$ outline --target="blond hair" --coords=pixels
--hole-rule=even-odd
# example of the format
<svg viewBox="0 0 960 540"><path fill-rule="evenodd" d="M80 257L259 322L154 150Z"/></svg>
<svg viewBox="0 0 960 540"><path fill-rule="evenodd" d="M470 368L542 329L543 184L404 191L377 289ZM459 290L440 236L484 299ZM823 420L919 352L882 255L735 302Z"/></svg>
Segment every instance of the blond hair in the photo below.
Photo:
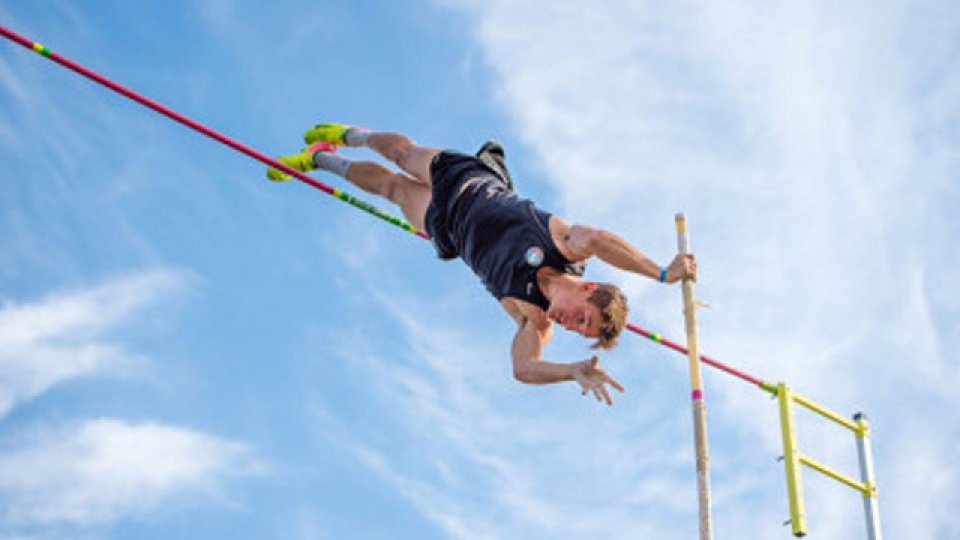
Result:
<svg viewBox="0 0 960 540"><path fill-rule="evenodd" d="M596 287L587 299L592 304L596 306L600 311L602 319L599 338L590 348L608 350L613 348L626 323L628 311L627 299L623 293L617 286L607 283L596 283Z"/></svg>

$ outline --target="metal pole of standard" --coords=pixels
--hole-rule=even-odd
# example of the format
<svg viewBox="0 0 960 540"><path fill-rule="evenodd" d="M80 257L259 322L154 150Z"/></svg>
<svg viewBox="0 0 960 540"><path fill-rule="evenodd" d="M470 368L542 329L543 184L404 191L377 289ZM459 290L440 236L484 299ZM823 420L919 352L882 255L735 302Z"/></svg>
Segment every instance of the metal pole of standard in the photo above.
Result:
<svg viewBox="0 0 960 540"><path fill-rule="evenodd" d="M704 397L696 324L696 305L693 280L683 279L682 286L689 366L696 455L700 540L713 540L712 527L706 418L706 407ZM676 216L676 226L678 237L678 249L681 254L690 254L690 243L684 214L679 212Z"/></svg>
<svg viewBox="0 0 960 540"><path fill-rule="evenodd" d="M882 540L882 536L880 524L878 496L874 472L869 426L865 414L858 412L853 418L859 429L856 435L861 476L861 480L866 488L864 495L864 506L868 536L869 540Z"/></svg>

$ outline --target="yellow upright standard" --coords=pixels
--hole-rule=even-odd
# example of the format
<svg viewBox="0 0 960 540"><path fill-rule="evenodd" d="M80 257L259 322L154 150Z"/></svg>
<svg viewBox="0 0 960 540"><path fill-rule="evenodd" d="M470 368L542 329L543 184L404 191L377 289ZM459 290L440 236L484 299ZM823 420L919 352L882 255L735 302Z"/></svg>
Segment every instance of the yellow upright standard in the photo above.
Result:
<svg viewBox="0 0 960 540"><path fill-rule="evenodd" d="M694 294L694 282L689 279L683 279L682 286L689 366L696 458L700 540L712 540L712 526L706 415L697 332L696 315L697 303ZM678 249L681 254L690 254L690 243L684 214L679 212L676 216L676 226L678 237Z"/></svg>
<svg viewBox="0 0 960 540"><path fill-rule="evenodd" d="M872 454L870 444L870 430L864 413L857 413L852 421L796 393L786 383L780 383L776 388L775 393L779 401L790 520L794 536L801 537L807 535L807 522L801 473L801 464L806 466L854 489L862 495L866 519L867 536L869 540L882 540L876 480L874 475ZM793 411L793 404L799 405L851 431L856 437L861 474L860 481L800 452L796 432Z"/></svg>

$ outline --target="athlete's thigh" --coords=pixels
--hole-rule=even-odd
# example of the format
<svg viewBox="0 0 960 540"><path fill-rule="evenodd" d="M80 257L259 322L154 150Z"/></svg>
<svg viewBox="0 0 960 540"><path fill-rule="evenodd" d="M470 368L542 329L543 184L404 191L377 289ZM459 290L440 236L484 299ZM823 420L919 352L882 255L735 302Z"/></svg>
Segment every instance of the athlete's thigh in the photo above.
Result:
<svg viewBox="0 0 960 540"><path fill-rule="evenodd" d="M432 198L432 187L427 183L421 182L409 175L398 172L394 177L393 195L392 199L399 205L406 219L416 228L421 231L425 230L425 215Z"/></svg>
<svg viewBox="0 0 960 540"><path fill-rule="evenodd" d="M402 168L420 182L429 185L431 184L430 166L435 156L440 153L440 149L433 147L414 145L409 148L401 165Z"/></svg>

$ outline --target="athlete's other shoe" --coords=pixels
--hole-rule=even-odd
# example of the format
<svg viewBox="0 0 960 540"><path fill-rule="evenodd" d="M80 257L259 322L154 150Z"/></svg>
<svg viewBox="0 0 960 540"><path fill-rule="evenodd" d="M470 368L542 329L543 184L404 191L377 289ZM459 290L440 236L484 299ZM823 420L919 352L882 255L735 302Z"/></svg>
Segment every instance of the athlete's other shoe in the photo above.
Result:
<svg viewBox="0 0 960 540"><path fill-rule="evenodd" d="M505 162L505 152L503 147L498 141L488 141L477 151L476 155L484 164L502 180L507 187L509 191L514 191L513 182Z"/></svg>
<svg viewBox="0 0 960 540"><path fill-rule="evenodd" d="M330 123L320 123L307 130L304 135L304 141L309 145L319 141L334 145L341 146L346 144L345 136L347 131L352 127L346 124Z"/></svg>
<svg viewBox="0 0 960 540"><path fill-rule="evenodd" d="M308 172L317 169L313 159L314 154L319 151L336 152L336 147L325 142L317 142L310 145L299 153L291 155L278 157L277 161L294 169L303 172ZM290 179L290 175L274 167L269 167L267 173L268 178L273 181L284 181Z"/></svg>

